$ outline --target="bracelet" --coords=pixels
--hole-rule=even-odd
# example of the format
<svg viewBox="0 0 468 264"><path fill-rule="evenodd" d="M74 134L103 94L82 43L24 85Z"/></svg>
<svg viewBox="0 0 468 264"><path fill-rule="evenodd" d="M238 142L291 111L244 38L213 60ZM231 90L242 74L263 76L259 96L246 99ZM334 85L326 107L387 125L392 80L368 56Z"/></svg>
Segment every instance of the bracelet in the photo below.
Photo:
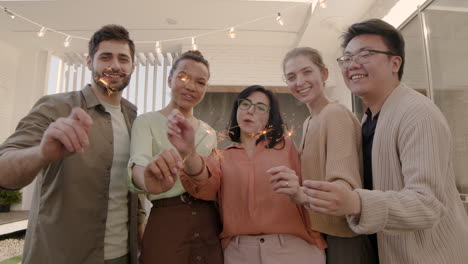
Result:
<svg viewBox="0 0 468 264"><path fill-rule="evenodd" d="M190 174L185 171L185 169L183 169L183 171L187 176L194 177L198 176L203 173L204 170L206 166L205 167L205 162L203 158L200 156L199 156L202 162L202 165L200 171L194 174Z"/></svg>

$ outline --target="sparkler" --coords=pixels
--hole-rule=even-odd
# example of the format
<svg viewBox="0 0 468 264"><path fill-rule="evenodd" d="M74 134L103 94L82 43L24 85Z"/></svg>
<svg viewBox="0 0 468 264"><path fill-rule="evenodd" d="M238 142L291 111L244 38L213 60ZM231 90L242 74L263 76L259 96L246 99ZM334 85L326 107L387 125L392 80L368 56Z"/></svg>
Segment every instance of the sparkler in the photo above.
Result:
<svg viewBox="0 0 468 264"><path fill-rule="evenodd" d="M194 150L191 151L182 161L183 164L185 164L186 159L193 154L193 153L195 149L195 152L198 147L208 135L212 133L212 131L208 129L205 131L207 132L195 145Z"/></svg>
<svg viewBox="0 0 468 264"><path fill-rule="evenodd" d="M118 92L118 89L113 88L109 82L103 77L96 77L95 80L95 82L99 82L100 83L105 87L107 92L109 96L113 94L114 92ZM106 67L105 70L110 71L112 71L112 68L110 67ZM126 75L128 73L123 72L121 73Z"/></svg>

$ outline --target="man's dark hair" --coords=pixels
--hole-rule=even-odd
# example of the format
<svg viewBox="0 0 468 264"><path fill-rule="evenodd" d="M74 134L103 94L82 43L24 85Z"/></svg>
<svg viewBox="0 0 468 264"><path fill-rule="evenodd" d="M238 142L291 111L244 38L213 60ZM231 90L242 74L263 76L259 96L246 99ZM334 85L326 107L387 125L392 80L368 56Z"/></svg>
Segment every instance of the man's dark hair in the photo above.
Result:
<svg viewBox="0 0 468 264"><path fill-rule="evenodd" d="M135 46L134 42L130 39L128 31L122 26L118 25L110 24L111 25L106 25L94 33L92 37L89 42L88 48L90 57L94 57L94 56L98 49L99 45L102 41L106 41L111 40L126 42L129 46L132 59L133 62L135 54Z"/></svg>
<svg viewBox="0 0 468 264"><path fill-rule="evenodd" d="M396 29L396 28L384 21L379 19L371 19L362 22L351 25L347 30L342 36L342 48L346 48L346 47L352 39L358 36L367 34L372 35L377 35L381 37L389 49L389 51L402 58L402 62L398 74L399 81L403 75L405 59L405 44L404 39L399 30Z"/></svg>

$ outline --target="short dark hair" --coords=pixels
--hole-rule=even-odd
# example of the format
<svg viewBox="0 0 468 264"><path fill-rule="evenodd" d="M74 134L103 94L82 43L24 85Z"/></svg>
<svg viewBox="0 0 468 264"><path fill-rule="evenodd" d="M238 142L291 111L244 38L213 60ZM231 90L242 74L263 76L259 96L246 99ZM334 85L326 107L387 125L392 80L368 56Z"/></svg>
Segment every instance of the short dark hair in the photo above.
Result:
<svg viewBox="0 0 468 264"><path fill-rule="evenodd" d="M102 41L106 41L111 40L126 42L129 46L131 55L133 61L135 57L135 46L134 42L130 38L129 33L123 26L112 24L106 25L94 33L88 44L89 56L93 58L98 49L99 45Z"/></svg>
<svg viewBox="0 0 468 264"><path fill-rule="evenodd" d="M402 61L398 74L399 81L402 78L404 69L405 57L405 42L403 37L399 30L396 29L396 28L384 21L379 19L371 19L362 22L351 25L347 30L342 36L342 48L346 48L346 47L352 39L358 36L367 34L380 36L391 52L402 58Z"/></svg>
<svg viewBox="0 0 468 264"><path fill-rule="evenodd" d="M279 143L283 143L282 148L284 147L284 126L282 118L280 112L278 99L273 93L262 86L258 85L253 85L246 88L241 92L239 94L234 102L231 114L230 121L227 128L228 132L229 139L234 142L241 143L240 136L240 128L237 119L238 102L240 99L244 99L248 97L255 92L260 92L266 95L269 99L270 103L269 118L268 122L266 126L266 133L260 135L255 144L257 144L263 140L268 139L269 141L266 146L266 148L272 148Z"/></svg>
<svg viewBox="0 0 468 264"><path fill-rule="evenodd" d="M208 61L206 60L200 51L196 50L188 50L178 57L172 65L169 75L170 77L177 68L180 61L188 59L197 62L201 63L205 65L208 71L208 78L210 75L210 70Z"/></svg>

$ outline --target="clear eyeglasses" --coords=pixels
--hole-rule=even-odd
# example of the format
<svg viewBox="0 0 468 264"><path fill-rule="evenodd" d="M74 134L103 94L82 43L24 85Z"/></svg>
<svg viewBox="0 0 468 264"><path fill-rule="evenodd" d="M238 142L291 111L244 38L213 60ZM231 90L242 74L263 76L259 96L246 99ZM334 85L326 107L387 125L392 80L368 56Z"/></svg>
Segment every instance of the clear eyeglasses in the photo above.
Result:
<svg viewBox="0 0 468 264"><path fill-rule="evenodd" d="M254 104L251 100L247 99L239 99L238 102L238 106L240 109L247 110L253 105L255 110L256 111L260 113L265 113L269 111L270 108L271 107L263 103L256 103Z"/></svg>

